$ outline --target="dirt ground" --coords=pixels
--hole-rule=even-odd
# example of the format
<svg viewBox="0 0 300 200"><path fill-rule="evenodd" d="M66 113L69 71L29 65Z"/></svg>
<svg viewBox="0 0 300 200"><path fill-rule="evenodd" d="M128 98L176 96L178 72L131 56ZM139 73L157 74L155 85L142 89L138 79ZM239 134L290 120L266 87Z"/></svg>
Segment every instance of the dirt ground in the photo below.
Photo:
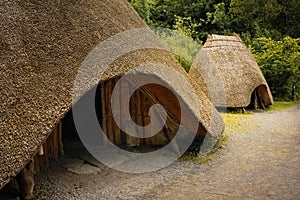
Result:
<svg viewBox="0 0 300 200"><path fill-rule="evenodd" d="M226 134L230 136L228 142L212 156L212 161L205 164L201 164L191 161L178 161L167 167L155 172L140 174L129 174L100 166L92 173L79 175L66 170L65 161L60 161L48 170L38 174L36 178L36 192L40 194L41 199L74 199L78 200L95 199L215 199L300 199L300 105L283 112L276 111L260 112L242 118L233 125L226 126Z"/></svg>

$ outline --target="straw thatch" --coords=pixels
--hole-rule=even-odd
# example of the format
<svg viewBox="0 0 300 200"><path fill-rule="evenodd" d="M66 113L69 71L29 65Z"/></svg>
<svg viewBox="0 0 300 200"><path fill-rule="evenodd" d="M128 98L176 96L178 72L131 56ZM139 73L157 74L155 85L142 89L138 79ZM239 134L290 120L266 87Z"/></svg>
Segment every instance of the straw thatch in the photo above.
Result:
<svg viewBox="0 0 300 200"><path fill-rule="evenodd" d="M264 105L270 105L273 103L273 99L267 83L260 69L251 53L247 48L238 35L228 36L214 35L210 35L203 47L198 54L189 73L190 77L195 80L199 80L197 82L198 87L206 93L210 98L213 104L217 107L223 107L240 108L249 106L251 100L251 96L254 91L257 91Z"/></svg>
<svg viewBox="0 0 300 200"><path fill-rule="evenodd" d="M29 162L37 152L40 145L45 141L51 132L72 106L72 88L79 68L87 55L101 42L123 31L147 27L126 0L119 0L111 1L107 0L65 1L7 0L2 0L0 7L0 81L1 85L0 96L0 189ZM169 52L163 49L150 30L141 32L137 31L132 41L119 41L125 43L142 43L150 48L137 50L123 55L115 60L103 77L96 81L101 82L112 78L120 76L136 66L150 63L163 64L173 67L185 77L188 77L183 70ZM191 120L196 119L200 126L198 132L218 135L223 129L222 120L205 95L199 92L199 108L191 96L181 84L182 80L174 78L166 69L160 72L148 70L139 72L145 75L151 74L167 84L176 91L185 104L185 110L191 112ZM159 89L153 87L152 90L161 102L176 116L176 107L172 107L167 98ZM82 94L88 90L90 86L85 88ZM114 52L102 52L108 54Z"/></svg>

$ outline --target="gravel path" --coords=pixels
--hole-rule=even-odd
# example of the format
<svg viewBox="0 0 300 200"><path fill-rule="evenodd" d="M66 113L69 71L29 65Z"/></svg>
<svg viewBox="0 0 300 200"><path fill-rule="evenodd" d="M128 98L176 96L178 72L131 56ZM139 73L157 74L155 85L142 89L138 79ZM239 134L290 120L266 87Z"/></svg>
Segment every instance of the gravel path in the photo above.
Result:
<svg viewBox="0 0 300 200"><path fill-rule="evenodd" d="M300 117L300 104L292 109L282 112L275 111L256 113L244 118L239 122L243 128L227 127L226 133L230 135L229 139L224 148L216 152L209 163L201 165L191 161L178 161L166 168L155 172L142 174L130 174L116 171L111 169L103 168L99 173L86 175L78 175L68 172L59 164L37 176L37 192L42 192L49 199L74 199L78 200L95 199L300 199Z"/></svg>

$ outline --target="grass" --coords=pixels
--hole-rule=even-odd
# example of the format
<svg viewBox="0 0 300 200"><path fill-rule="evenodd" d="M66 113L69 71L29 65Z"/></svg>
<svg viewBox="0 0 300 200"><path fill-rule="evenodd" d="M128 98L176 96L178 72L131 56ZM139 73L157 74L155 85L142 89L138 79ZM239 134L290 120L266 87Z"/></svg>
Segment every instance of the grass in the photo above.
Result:
<svg viewBox="0 0 300 200"><path fill-rule="evenodd" d="M180 160L185 161L192 161L200 164L204 164L207 163L212 160L212 156L210 155L202 156L198 156L190 154L184 154L180 159Z"/></svg>
<svg viewBox="0 0 300 200"><path fill-rule="evenodd" d="M225 125L225 129L221 137L217 139L216 143L212 141L211 143L216 145L213 148L209 146L210 141L205 145L208 145L208 149L212 149L207 154L199 156L200 148L202 144L204 138L199 137L195 139L189 150L179 159L185 161L192 161L196 162L200 164L205 164L213 159L212 154L217 150L224 147L228 140L230 136L234 134L241 133L250 133L256 129L257 125L253 124L251 120L250 120L253 116L253 112L246 111L240 110L230 110L225 113L220 113L224 121ZM300 103L300 99L299 101L289 102L277 101L267 110L278 111L283 111L292 107Z"/></svg>
<svg viewBox="0 0 300 200"><path fill-rule="evenodd" d="M228 136L228 137L232 135L233 134L241 132L250 132L257 127L256 126L256 125L250 122L252 121L250 120L249 119L253 117L253 113L251 112L247 112L243 113L221 113L221 115L223 119L225 124L225 128L224 135Z"/></svg>
<svg viewBox="0 0 300 200"><path fill-rule="evenodd" d="M249 117L250 117L254 116L252 112L242 112L232 111L228 113L221 113L222 118L223 118L225 125L225 129L220 138L216 139L212 138L208 138L206 144L204 144L203 143L204 137L196 137L193 143L190 147L188 151L180 158L180 160L185 161L192 161L200 164L204 164L211 161L213 159L213 155L218 149L222 149L225 145L229 139L229 137L233 134L232 130L234 133L243 131L247 131L253 128L253 125L249 125L247 122ZM202 149L208 149L208 153L204 153L199 155L201 145L205 145Z"/></svg>
<svg viewBox="0 0 300 200"><path fill-rule="evenodd" d="M223 133L221 137L221 138L218 139L216 144L215 149L217 149L222 148L220 149L224 148L224 146L227 142L229 139L229 137Z"/></svg>
<svg viewBox="0 0 300 200"><path fill-rule="evenodd" d="M214 143L214 147L207 153L202 154L204 155L199 155L201 145L203 145L202 143L203 142L203 138L199 138L194 141L196 141L192 146L180 159L180 160L185 161L192 161L200 164L204 164L207 163L213 159L212 154L214 153L219 149L223 148L225 144L228 140L229 138L223 133L220 138L217 139L217 141L213 141L216 139L211 138L212 141L209 141L208 140L208 144L205 144L209 146L211 145L209 143L212 142L213 145ZM212 147L208 147L209 149ZM202 140L202 142L201 141L199 140Z"/></svg>
<svg viewBox="0 0 300 200"><path fill-rule="evenodd" d="M268 108L268 110L273 111L283 111L293 107L299 104L300 104L300 100L296 101L275 101L273 105Z"/></svg>

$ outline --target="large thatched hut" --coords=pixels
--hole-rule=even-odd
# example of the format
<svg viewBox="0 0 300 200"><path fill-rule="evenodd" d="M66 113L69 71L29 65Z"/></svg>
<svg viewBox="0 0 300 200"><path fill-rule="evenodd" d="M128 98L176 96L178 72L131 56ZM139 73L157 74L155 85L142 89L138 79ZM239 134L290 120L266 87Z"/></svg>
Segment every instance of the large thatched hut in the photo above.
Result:
<svg viewBox="0 0 300 200"><path fill-rule="evenodd" d="M147 125L149 118L148 109L152 104L159 103L165 107L168 115L164 133L172 133L172 128L176 128L184 112L189 116L189 120L184 125L189 130L196 122L197 126L196 133L204 135L208 133L217 137L223 130L223 121L201 89L196 91L196 100L183 83L183 79L190 80L182 68L167 50L166 51L145 24L126 0L49 1L13 0L3 0L0 6L0 80L1 84L0 107L0 189L12 178L19 174L22 183L22 177L31 176L34 171L49 165L52 161L63 155L64 151L62 140L64 118L69 115L72 106L72 102L76 103L91 90L95 89L96 109L99 108L98 118L100 123L110 140L116 144L151 143L158 140L153 139L132 142L116 125L111 116L110 99L114 85L122 75L138 66L148 65L148 68L140 68L134 72L147 79L154 79L166 85L175 92L169 90L156 84L149 84L136 91L131 99L130 104L131 117L140 125ZM75 81L81 70L97 70L98 64L107 58L113 56L116 52L120 53L108 63L108 67L100 77L86 78L73 98ZM119 88L124 97L131 89L132 82L124 83ZM172 67L180 76L174 76L166 66ZM95 60L91 61L86 59L91 57L96 52ZM121 107L117 107L122 115L122 99L120 96ZM31 190L23 186L24 194ZM121 35L125 31L130 31L130 34ZM99 48L99 44L104 45L104 50ZM153 65L158 65L162 68L158 70ZM183 107L180 112L179 100ZM140 47L130 49L130 46ZM116 39L111 42L110 38Z"/></svg>
<svg viewBox="0 0 300 200"><path fill-rule="evenodd" d="M214 34L208 36L207 40L197 56L189 73L190 77L195 80L197 80L197 84L201 89L206 88L204 91L210 98L213 104L217 107L242 108L250 106L256 107L264 107L273 104L273 98L267 83L260 69L251 53L238 35L229 36L215 35Z"/></svg>

